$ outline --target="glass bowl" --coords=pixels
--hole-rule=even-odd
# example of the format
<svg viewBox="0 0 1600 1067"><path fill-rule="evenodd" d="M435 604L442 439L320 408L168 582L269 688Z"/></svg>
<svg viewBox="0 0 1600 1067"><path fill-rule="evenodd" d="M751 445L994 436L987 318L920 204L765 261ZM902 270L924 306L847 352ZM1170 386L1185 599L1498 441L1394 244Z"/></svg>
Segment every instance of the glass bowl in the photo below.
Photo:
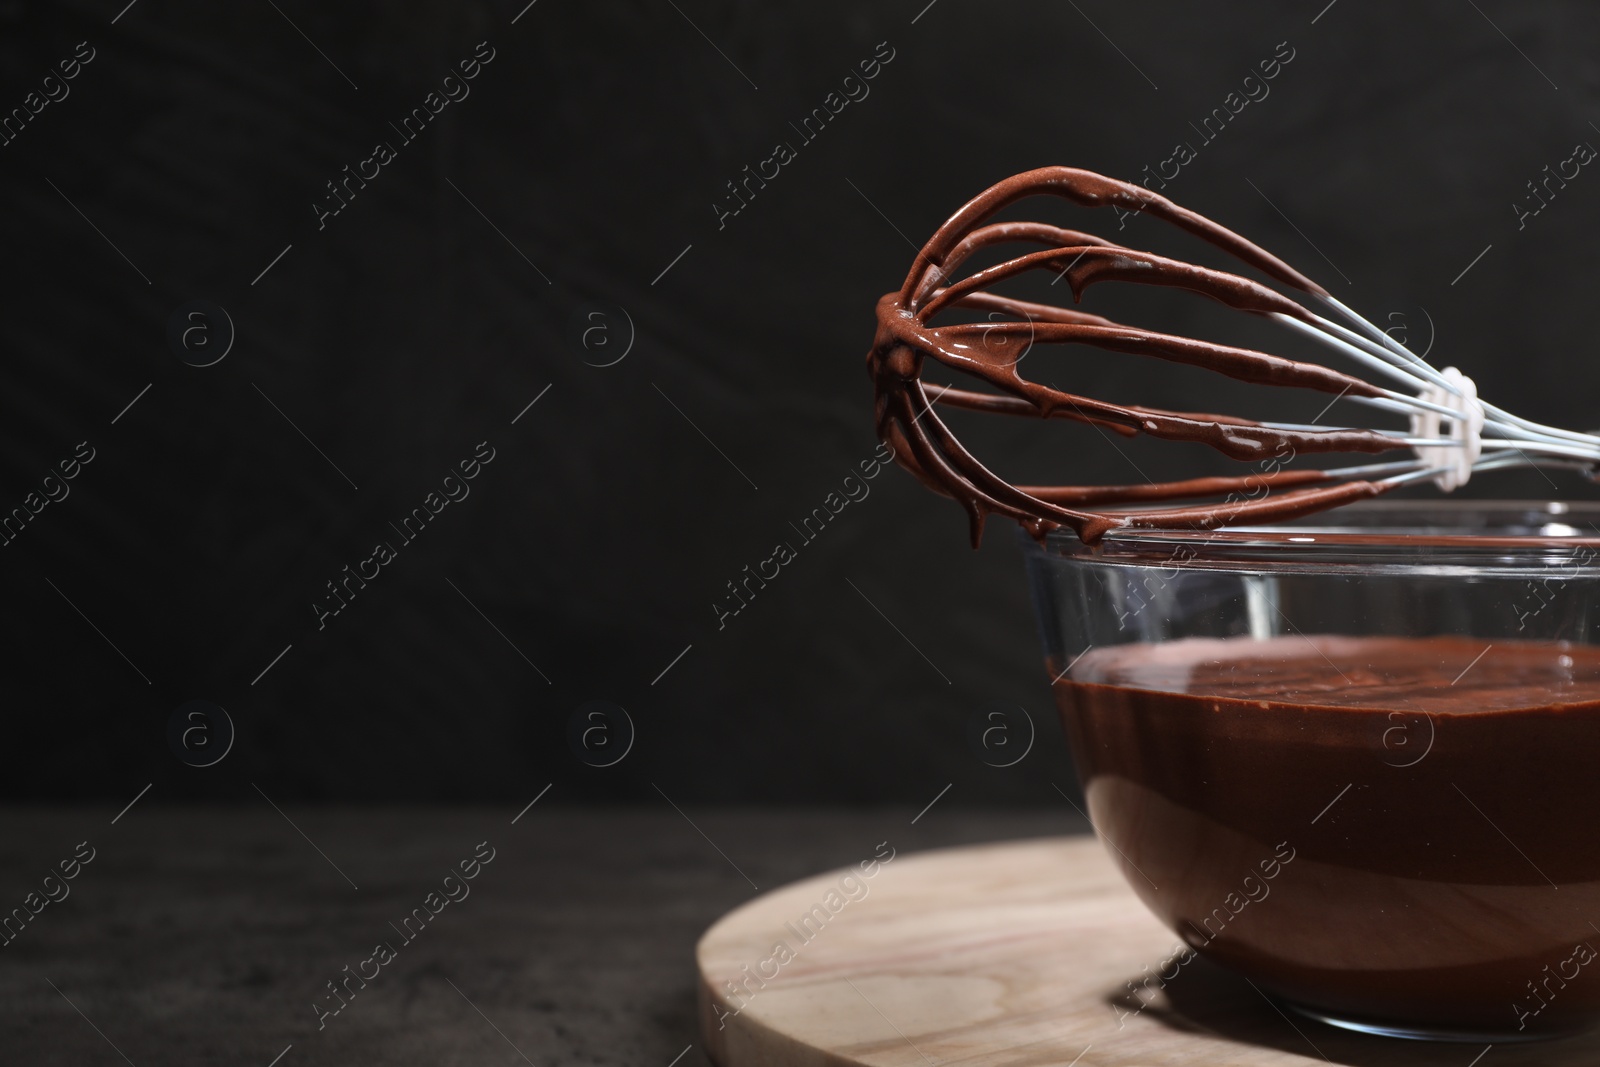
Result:
<svg viewBox="0 0 1600 1067"><path fill-rule="evenodd" d="M1549 502L1381 502L1353 506L1296 523L1216 532L1120 532L1089 548L1066 530L1028 546L1027 564L1050 676L1095 827L1136 894L1195 951L1244 976L1282 1004L1337 1026L1404 1037L1500 1041L1569 1034L1600 1019L1600 511L1600 506Z"/></svg>

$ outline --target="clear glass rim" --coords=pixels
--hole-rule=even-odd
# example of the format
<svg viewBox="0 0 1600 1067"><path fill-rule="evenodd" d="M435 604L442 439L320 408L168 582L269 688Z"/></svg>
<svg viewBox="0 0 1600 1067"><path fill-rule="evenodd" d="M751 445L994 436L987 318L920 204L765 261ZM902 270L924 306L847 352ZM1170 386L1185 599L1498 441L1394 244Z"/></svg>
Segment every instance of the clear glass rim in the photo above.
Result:
<svg viewBox="0 0 1600 1067"><path fill-rule="evenodd" d="M1036 550L1048 555L1108 565L1185 566L1227 570L1312 570L1349 568L1474 573L1560 569L1562 577L1600 577L1600 503L1533 500L1368 500L1294 521L1264 526L1239 526L1218 530L1118 530L1106 535L1098 545L1086 545L1069 529L1054 530Z"/></svg>

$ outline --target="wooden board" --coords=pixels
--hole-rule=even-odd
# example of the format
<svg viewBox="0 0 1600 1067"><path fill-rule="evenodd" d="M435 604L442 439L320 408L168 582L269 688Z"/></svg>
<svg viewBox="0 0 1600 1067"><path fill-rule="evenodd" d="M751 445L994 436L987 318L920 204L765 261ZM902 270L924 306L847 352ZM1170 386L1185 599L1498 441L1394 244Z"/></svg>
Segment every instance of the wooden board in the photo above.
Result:
<svg viewBox="0 0 1600 1067"><path fill-rule="evenodd" d="M1145 996L1143 1009L1128 988L1172 955L1178 939L1144 910L1093 838L1036 840L895 856L866 879L859 870L821 875L766 894L727 914L698 943L701 1026L706 1052L719 1067L946 1067L1163 1067L1180 1064L1267 1067L1332 1063L1378 1067L1561 1067L1600 1064L1600 1037L1592 1035L1557 1042L1492 1046L1415 1042L1350 1033L1283 1012L1243 980L1200 959L1185 965L1165 990Z"/></svg>

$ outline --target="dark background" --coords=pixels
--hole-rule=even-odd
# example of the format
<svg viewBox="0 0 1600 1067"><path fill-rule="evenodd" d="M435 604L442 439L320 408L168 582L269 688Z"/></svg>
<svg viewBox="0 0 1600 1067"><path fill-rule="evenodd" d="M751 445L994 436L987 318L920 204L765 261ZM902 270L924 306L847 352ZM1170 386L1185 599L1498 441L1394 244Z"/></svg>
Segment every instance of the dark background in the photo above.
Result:
<svg viewBox="0 0 1600 1067"><path fill-rule="evenodd" d="M9 2L0 5L0 110L10 111L85 39L97 55L0 155L5 253L0 510L12 509L85 439L97 458L0 553L6 584L4 798L125 800L153 781L151 799L274 800L418 801L571 799L921 804L951 785L945 802L1060 801L1073 779L1042 671L1013 529L998 520L973 554L960 510L889 469L722 631L711 604L875 449L865 356L877 295L898 285L918 244L961 202L1012 171L1061 162L1137 179L1286 40L1295 58L1165 192L1278 252L1439 363L1459 365L1503 407L1560 426L1600 425L1591 296L1600 178L1586 170L1519 231L1512 203L1581 140L1600 145L1595 11L1579 3L1268 4L938 3L744 5L704 0L348 3ZM967 433L997 470L1034 480L1127 481L1129 458L1158 478L1216 461L1156 445L1119 456L1068 426L978 421ZM1233 397L1291 415L1303 398L1246 399L1235 386L1072 350L1041 356L1091 395L1195 408ZM311 603L485 439L497 457L345 610L319 631ZM182 764L168 741L168 717L191 698L226 707L238 734L226 759L203 770ZM184 364L166 338L173 312L196 298L224 306L238 333L228 357L205 369ZM626 707L638 736L620 763L588 767L567 740L569 718L592 699ZM968 738L972 717L995 704L1027 709L1039 742L1015 767L987 767ZM1150 324L1295 351L1254 324L1134 293ZM411 145L389 130L483 40L496 57ZM885 40L895 56L812 144L791 129ZM311 205L383 139L399 156L320 232ZM782 139L799 155L721 230L713 203ZM1574 475L1482 476L1474 493L1591 493ZM1046 205L1028 211L1114 233L1114 220ZM611 347L578 343L596 320Z"/></svg>

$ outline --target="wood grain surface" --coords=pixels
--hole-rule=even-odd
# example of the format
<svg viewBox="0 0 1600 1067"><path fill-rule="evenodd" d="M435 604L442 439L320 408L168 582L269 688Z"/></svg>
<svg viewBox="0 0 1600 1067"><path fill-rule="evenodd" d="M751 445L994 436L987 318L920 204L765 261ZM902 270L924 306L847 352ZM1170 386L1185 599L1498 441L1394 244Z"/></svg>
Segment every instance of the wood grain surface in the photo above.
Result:
<svg viewBox="0 0 1600 1067"><path fill-rule="evenodd" d="M706 1050L719 1067L937 1067L958 1062L963 1067L1160 1067L1197 1064L1248 1067L1331 1063L1380 1066L1492 1067L1600 1064L1600 1040L1594 1035L1548 1043L1491 1046L1403 1041L1342 1032L1279 1008L1245 980L1197 958L1161 989L1135 995L1129 988L1172 958L1178 939L1145 911L1093 838L1039 840L924 852L824 874L769 893L726 915L698 943L702 1029Z"/></svg>

